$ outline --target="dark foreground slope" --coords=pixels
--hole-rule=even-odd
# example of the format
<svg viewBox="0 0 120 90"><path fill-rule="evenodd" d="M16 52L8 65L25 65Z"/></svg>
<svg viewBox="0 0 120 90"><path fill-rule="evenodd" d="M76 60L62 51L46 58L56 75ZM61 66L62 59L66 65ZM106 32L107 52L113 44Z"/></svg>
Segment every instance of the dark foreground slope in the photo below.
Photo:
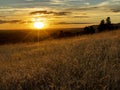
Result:
<svg viewBox="0 0 120 90"><path fill-rule="evenodd" d="M0 45L7 44L23 43L35 42L42 41L49 39L56 39L60 38L71 37L80 35L85 34L85 33L82 28L65 28L67 29L63 28L65 29L52 29L36 30L0 30Z"/></svg>
<svg viewBox="0 0 120 90"><path fill-rule="evenodd" d="M120 88L120 54L120 31L110 31L112 32L107 32L93 35L89 35L67 39L54 40L50 41L46 41L38 43L24 44L6 45L0 46L0 90L119 90Z"/></svg>

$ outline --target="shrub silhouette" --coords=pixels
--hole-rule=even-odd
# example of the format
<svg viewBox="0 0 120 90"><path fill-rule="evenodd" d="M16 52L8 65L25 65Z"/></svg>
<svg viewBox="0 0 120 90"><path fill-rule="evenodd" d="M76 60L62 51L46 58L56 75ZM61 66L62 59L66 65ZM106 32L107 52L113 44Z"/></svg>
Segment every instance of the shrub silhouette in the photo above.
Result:
<svg viewBox="0 0 120 90"><path fill-rule="evenodd" d="M110 17L107 17L106 20L106 24L111 25L111 21Z"/></svg>
<svg viewBox="0 0 120 90"><path fill-rule="evenodd" d="M112 26L112 25L110 17L107 17L106 20L106 28L107 30L111 30L115 28Z"/></svg>
<svg viewBox="0 0 120 90"><path fill-rule="evenodd" d="M94 30L93 26L88 26L90 27L85 27L84 30L87 34L91 34L95 33L95 28Z"/></svg>
<svg viewBox="0 0 120 90"><path fill-rule="evenodd" d="M91 34L95 33L95 30L93 26L88 27L90 28L90 32Z"/></svg>
<svg viewBox="0 0 120 90"><path fill-rule="evenodd" d="M61 30L59 33L59 37L64 37L65 36L63 31Z"/></svg>

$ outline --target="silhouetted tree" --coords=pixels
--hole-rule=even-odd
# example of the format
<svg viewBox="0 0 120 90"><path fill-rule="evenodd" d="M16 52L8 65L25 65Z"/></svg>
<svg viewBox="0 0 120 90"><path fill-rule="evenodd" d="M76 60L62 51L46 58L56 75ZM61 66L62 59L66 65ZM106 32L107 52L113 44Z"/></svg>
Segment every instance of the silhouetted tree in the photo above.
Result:
<svg viewBox="0 0 120 90"><path fill-rule="evenodd" d="M110 17L107 17L106 20L106 28L107 30L111 30L114 29L112 25Z"/></svg>
<svg viewBox="0 0 120 90"><path fill-rule="evenodd" d="M106 19L106 23L107 25L111 25L111 21L110 17L107 17Z"/></svg>
<svg viewBox="0 0 120 90"><path fill-rule="evenodd" d="M102 19L98 27L99 32L104 31L106 29L105 25L105 21L103 20Z"/></svg>

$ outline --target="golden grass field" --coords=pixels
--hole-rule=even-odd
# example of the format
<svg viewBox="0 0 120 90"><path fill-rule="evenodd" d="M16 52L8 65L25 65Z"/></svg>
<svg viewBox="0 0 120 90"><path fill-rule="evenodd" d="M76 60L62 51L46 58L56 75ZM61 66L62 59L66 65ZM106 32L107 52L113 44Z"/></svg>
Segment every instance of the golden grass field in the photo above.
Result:
<svg viewBox="0 0 120 90"><path fill-rule="evenodd" d="M120 90L120 30L116 30L116 31L105 32L92 35L88 35L78 36L70 38L65 39L49 40L43 41L39 43L29 43L19 44L1 45L0 48L0 90Z"/></svg>

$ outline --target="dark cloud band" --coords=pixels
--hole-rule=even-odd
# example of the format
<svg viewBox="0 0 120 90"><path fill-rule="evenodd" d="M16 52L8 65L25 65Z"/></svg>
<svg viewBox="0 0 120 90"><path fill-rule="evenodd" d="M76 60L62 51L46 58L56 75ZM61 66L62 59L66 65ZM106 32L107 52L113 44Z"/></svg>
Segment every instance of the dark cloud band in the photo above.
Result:
<svg viewBox="0 0 120 90"><path fill-rule="evenodd" d="M48 11L44 10L42 11L35 11L30 13L31 15L38 14L52 14L58 16L68 15L68 14L72 12L60 12Z"/></svg>
<svg viewBox="0 0 120 90"><path fill-rule="evenodd" d="M20 20L9 20L11 21L4 20L0 20L0 24L11 23L11 24L14 23L20 23L22 21Z"/></svg>
<svg viewBox="0 0 120 90"><path fill-rule="evenodd" d="M91 24L93 23L85 22L59 22L57 23L55 24Z"/></svg>

